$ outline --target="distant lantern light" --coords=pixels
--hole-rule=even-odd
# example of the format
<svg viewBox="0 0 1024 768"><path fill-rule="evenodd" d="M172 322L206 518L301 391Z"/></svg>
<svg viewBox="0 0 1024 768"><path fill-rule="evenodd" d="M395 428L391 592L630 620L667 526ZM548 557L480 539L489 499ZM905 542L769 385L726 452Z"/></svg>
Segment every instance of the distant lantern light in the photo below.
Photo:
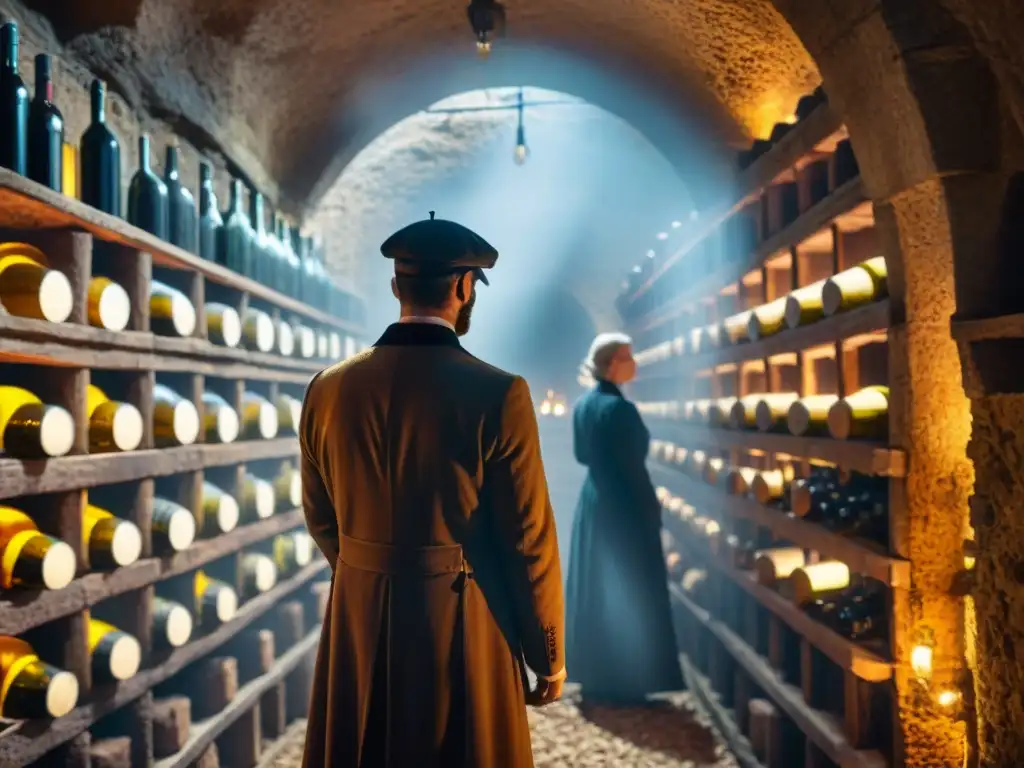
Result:
<svg viewBox="0 0 1024 768"><path fill-rule="evenodd" d="M651 249L646 252L646 257L649 259L654 259L656 256L656 252L652 249Z"/></svg>
<svg viewBox="0 0 1024 768"><path fill-rule="evenodd" d="M637 265L632 268L632 272L635 274L641 274L642 270L641 266Z"/></svg>
<svg viewBox="0 0 1024 768"><path fill-rule="evenodd" d="M657 234L657 239L662 241L667 239L669 235L665 232L661 232Z"/></svg>
<svg viewBox="0 0 1024 768"><path fill-rule="evenodd" d="M494 0L472 0L467 7L467 16L476 39L476 47L478 55L485 58L490 54L492 43L495 37L503 35L505 26L505 7Z"/></svg>
<svg viewBox="0 0 1024 768"><path fill-rule="evenodd" d="M680 221L676 220L671 222L671 226L674 230L678 228L682 225Z"/></svg>

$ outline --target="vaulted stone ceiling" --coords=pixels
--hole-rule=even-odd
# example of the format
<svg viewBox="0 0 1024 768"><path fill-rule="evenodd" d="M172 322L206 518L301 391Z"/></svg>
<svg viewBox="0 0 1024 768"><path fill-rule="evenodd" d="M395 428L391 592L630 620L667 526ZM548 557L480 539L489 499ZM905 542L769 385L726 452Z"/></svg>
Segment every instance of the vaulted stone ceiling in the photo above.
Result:
<svg viewBox="0 0 1024 768"><path fill-rule="evenodd" d="M693 180L724 171L728 154L709 151L766 131L775 120L791 112L798 97L818 84L818 74L802 44L768 0L508 0L509 39L498 44L490 61L477 61L462 0L107 0L28 0L27 5L53 19L56 36L133 104L167 120L194 143L219 145L254 178L272 179L295 208L321 195L355 153L387 127L444 96L478 87L529 84L578 95L631 122ZM561 58L537 54L539 47L563 52Z"/></svg>

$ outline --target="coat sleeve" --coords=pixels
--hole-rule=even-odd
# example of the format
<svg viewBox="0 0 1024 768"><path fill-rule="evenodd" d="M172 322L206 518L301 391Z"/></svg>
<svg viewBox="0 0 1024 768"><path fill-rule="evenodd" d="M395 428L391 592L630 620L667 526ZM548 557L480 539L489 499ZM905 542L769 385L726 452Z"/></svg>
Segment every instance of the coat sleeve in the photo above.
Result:
<svg viewBox="0 0 1024 768"><path fill-rule="evenodd" d="M657 498L646 464L649 447L649 434L638 411L633 403L619 398L612 407L610 415L610 434L614 436L616 447L610 454L616 458L620 470L619 476L624 485L624 492L637 506L642 513L653 514L660 522L661 512L661 505Z"/></svg>
<svg viewBox="0 0 1024 768"><path fill-rule="evenodd" d="M307 389L301 414L299 435L300 447L300 472L304 515L308 531L327 560L333 572L340 553L340 542L336 513L320 469L315 447L317 413L314 401L315 377Z"/></svg>
<svg viewBox="0 0 1024 768"><path fill-rule="evenodd" d="M502 538L524 657L527 664L538 675L550 678L564 671L564 600L554 513L550 502L541 455L538 428L531 395L524 379L516 377L506 394L501 411L496 448L486 468L487 480L493 490L493 501L499 534Z"/></svg>

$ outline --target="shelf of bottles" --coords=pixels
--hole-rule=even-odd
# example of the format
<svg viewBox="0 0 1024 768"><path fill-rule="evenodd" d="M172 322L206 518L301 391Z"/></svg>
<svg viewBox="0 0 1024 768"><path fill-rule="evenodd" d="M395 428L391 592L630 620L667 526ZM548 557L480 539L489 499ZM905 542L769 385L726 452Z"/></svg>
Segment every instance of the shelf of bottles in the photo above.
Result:
<svg viewBox="0 0 1024 768"><path fill-rule="evenodd" d="M803 124L827 107L819 93L813 110L801 108L804 118L751 150L765 171L763 186L743 191L742 202L682 258L632 286L633 301L623 306L640 367L633 393L653 436L649 467L664 507L666 555L693 685L704 686L754 760L768 766L892 766L899 759L893 681L894 613L910 583L910 563L902 559L907 461L896 423L890 424L889 405L902 397L890 379L888 275L870 204L861 190L856 161L841 125L817 121L802 138ZM688 282L685 275L706 273L706 279Z"/></svg>
<svg viewBox="0 0 1024 768"><path fill-rule="evenodd" d="M218 215L208 166L203 166L198 210L177 173L176 149L169 147L163 181L148 169L149 139L140 141L140 164L122 208L118 138L103 124L103 83L92 84L93 122L75 151L63 140L60 113L52 103L49 57L36 58L37 93L31 102L17 74L17 27L0 25L0 315L0 765L193 765L255 765L264 735L273 738L304 711L325 593L318 585L330 572L303 527L297 433L304 389L317 370L360 351L360 307L325 275L322 250L275 216L269 231L260 193L249 190L250 217L243 212L241 182L234 181L227 215Z"/></svg>

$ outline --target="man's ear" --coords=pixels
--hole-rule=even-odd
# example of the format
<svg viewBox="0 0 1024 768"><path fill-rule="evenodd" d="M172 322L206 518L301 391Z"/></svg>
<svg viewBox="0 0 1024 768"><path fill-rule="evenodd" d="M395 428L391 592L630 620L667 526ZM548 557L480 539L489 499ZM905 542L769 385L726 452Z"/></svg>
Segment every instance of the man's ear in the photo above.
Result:
<svg viewBox="0 0 1024 768"><path fill-rule="evenodd" d="M472 293L474 276L470 270L461 274L456 282L456 295L459 300L466 302L470 299Z"/></svg>
<svg viewBox="0 0 1024 768"><path fill-rule="evenodd" d="M392 277L390 284L391 284L391 290L394 297L400 301L400 298L397 286L397 281L395 277Z"/></svg>

